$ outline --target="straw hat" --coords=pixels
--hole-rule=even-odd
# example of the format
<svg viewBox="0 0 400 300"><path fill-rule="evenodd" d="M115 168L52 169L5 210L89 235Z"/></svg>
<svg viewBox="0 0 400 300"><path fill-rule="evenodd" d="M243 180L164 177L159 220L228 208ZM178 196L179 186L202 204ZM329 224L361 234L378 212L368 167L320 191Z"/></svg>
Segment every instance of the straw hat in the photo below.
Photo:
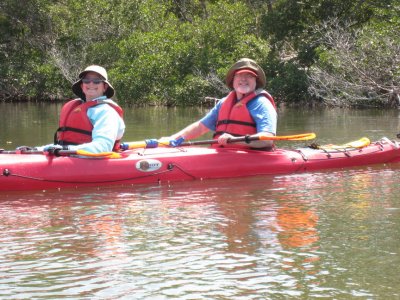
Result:
<svg viewBox="0 0 400 300"><path fill-rule="evenodd" d="M232 89L233 89L233 78L235 74L244 73L250 73L256 76L256 88L262 88L264 87L266 83L266 79L265 74L261 67L253 60L248 58L242 58L234 64L231 67L228 71L226 77L225 81L227 86Z"/></svg>
<svg viewBox="0 0 400 300"><path fill-rule="evenodd" d="M72 90L74 94L81 98L85 100L85 95L82 90L81 86L81 82L84 76L89 72L94 72L98 74L105 80L104 82L108 84L108 87L106 91L105 90L105 95L109 98L111 98L114 94L114 89L110 83L108 81L108 76L106 71L103 67L96 65L93 65L89 66L83 71L79 74L79 80L75 82L72 86Z"/></svg>

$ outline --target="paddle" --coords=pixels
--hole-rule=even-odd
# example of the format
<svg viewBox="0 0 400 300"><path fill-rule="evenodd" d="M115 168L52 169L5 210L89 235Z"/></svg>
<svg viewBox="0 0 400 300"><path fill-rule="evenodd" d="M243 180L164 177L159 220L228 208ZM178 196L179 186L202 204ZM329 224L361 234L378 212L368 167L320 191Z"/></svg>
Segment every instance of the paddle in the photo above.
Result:
<svg viewBox="0 0 400 300"><path fill-rule="evenodd" d="M18 150L8 151L1 149L0 150L0 154L42 154L58 156L68 156L75 155L91 157L108 158L117 158L121 157L119 153L113 152L108 152L94 153L88 152L84 150L56 150L47 152L35 150Z"/></svg>
<svg viewBox="0 0 400 300"><path fill-rule="evenodd" d="M52 151L46 152L35 150L14 150L10 151L2 149L0 149L0 154L42 154L58 156L68 156L75 155L91 157L106 158L119 158L122 156L116 152L110 152L94 153L88 152L84 150L61 150L57 149ZM244 142L249 143L252 141L261 140L275 140L300 141L313 139L316 137L315 133L305 133L303 134L292 135L282 136L275 136L259 135L234 137L229 140L228 143ZM146 141L139 141L135 142L130 142L121 144L121 149L125 150L132 149L142 148L146 148L147 144ZM214 139L210 140L190 141L181 143L178 147L198 145L204 145L215 144L219 142ZM171 147L168 140L157 140L157 147Z"/></svg>
<svg viewBox="0 0 400 300"><path fill-rule="evenodd" d="M228 143L244 142L249 143L250 141L263 140L275 140L300 141L313 139L316 137L315 133L305 133L303 134L292 135L284 136L275 136L259 135L234 137L229 140ZM135 142L128 142L121 144L121 148L125 150L132 149L142 148L146 148L147 144L146 141L139 141ZM215 144L219 142L214 139L211 140L189 141L181 143L178 147L186 146ZM171 147L168 140L157 140L158 144L157 147Z"/></svg>

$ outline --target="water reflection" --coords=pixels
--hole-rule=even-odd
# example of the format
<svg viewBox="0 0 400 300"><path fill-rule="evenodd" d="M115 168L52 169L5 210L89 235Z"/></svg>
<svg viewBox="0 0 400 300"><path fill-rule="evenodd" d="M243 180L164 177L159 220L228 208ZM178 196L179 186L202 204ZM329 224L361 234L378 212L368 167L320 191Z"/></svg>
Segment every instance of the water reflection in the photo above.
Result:
<svg viewBox="0 0 400 300"><path fill-rule="evenodd" d="M186 182L155 186L119 187L29 194L23 193L4 194L0 203L1 249L0 269L1 281L0 294L1 298L18 295L19 299L54 297L79 298L89 294L91 298L124 298L131 299L174 298L218 299L233 298L240 295L249 299L267 299L278 294L294 297L331 297L335 295L383 295L396 283L394 278L379 278L376 274L383 272L396 276L391 266L398 261L398 241L381 240L382 236L394 236L399 228L399 204L396 198L381 196L399 192L399 188L388 180L398 174L396 169L382 167L377 169L356 169L343 172L302 174L286 176ZM379 288L365 283L380 282ZM372 187L378 180L379 188ZM373 273L368 265L375 267Z"/></svg>
<svg viewBox="0 0 400 300"><path fill-rule="evenodd" d="M4 199L1 205L1 214L23 217L22 224L17 217L1 218L1 227L19 229L0 236L1 241L9 240L9 246L5 258L12 264L22 265L23 269L14 269L22 282L32 282L31 296L41 288L66 285L65 280L80 294L79 284L83 280L88 284L87 289L92 292L102 286L103 291L110 292L119 281L110 280L110 271L117 272L118 267L127 272L124 276L140 279L143 283L135 287L141 289L156 277L160 286L154 287L150 292L180 297L188 293L203 295L203 291L184 288L188 283L187 276L198 285L204 285L218 295L223 295L228 287L238 280L246 283L236 288L236 293L254 285L248 293L261 292L266 294L269 286L284 285L288 277L270 274L286 268L295 260L292 255L282 255L281 251L301 246L288 244L287 241L301 235L302 224L293 224L291 217L279 219L280 211L290 214L284 198L275 198L274 191L281 191L288 188L280 182L276 185L273 177L255 179L203 182L199 181L135 190L129 188L94 192L63 192L37 193L31 196L22 194L18 200L8 201ZM37 270L31 275L21 271L26 268ZM176 287L171 286L167 278L174 278ZM58 274L55 282L52 274ZM214 284L208 283L211 277ZM38 262L46 262L45 266Z"/></svg>

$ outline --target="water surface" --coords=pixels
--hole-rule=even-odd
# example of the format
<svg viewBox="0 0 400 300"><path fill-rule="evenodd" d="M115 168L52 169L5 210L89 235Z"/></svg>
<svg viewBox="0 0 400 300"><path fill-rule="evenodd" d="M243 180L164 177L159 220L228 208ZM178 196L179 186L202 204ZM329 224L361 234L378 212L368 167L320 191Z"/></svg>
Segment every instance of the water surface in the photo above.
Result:
<svg viewBox="0 0 400 300"><path fill-rule="evenodd" d="M273 176L181 182L157 185L121 186L51 191L0 193L0 299L322 299L399 299L400 265L400 202L399 191L400 165L394 164L281 176ZM336 110L308 111L285 109L280 112L279 134L292 134L312 131L317 133L318 142L345 142L365 136L375 140L385 136L393 139L398 129L398 111ZM0 147L11 149L20 144L47 144L56 127L58 107L26 104L14 105L0 104L4 117L0 121ZM200 117L206 109L142 109L127 109L127 139L131 141L167 135ZM291 148L300 142L286 142L279 145Z"/></svg>

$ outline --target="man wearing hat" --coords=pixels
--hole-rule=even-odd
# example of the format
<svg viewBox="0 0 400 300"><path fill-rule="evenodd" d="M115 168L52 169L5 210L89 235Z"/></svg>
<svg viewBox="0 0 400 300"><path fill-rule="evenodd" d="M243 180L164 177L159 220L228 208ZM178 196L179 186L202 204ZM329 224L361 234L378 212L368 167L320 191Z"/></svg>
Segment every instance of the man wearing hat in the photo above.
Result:
<svg viewBox="0 0 400 300"><path fill-rule="evenodd" d="M212 110L204 117L200 120L188 126L170 137L173 140L191 140L210 131L214 131L214 138L218 140L218 144L226 146L230 138L236 136L255 135L260 134L270 136L276 135L277 121L277 113L275 104L271 95L263 89L266 83L265 73L258 64L253 60L247 58L243 58L233 64L227 73L226 78L226 84L232 91L224 98L220 100ZM257 140L244 143L229 144L229 147L239 147L263 149L270 149L273 145L273 141Z"/></svg>
<svg viewBox="0 0 400 300"><path fill-rule="evenodd" d="M57 149L72 150L83 150L94 153L108 152L119 149L119 143L125 131L125 125L123 119L123 109L116 103L110 99L114 94L114 89L108 80L107 72L103 67L95 65L91 65L79 74L79 79L72 85L72 90L79 98L71 100L62 107L60 115L59 126L55 134L54 143L43 147L38 147L35 149L46 151L53 151Z"/></svg>

